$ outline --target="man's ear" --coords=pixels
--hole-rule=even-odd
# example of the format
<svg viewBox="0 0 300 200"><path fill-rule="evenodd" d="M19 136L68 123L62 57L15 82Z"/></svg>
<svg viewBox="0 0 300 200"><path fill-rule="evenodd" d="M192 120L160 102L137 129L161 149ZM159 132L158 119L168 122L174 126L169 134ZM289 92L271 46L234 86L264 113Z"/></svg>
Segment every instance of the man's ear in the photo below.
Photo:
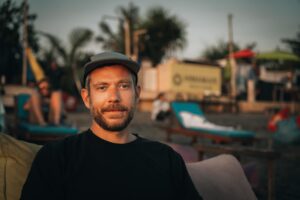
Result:
<svg viewBox="0 0 300 200"><path fill-rule="evenodd" d="M84 103L87 108L90 109L90 103L89 92L86 88L82 88L81 91L81 96Z"/></svg>

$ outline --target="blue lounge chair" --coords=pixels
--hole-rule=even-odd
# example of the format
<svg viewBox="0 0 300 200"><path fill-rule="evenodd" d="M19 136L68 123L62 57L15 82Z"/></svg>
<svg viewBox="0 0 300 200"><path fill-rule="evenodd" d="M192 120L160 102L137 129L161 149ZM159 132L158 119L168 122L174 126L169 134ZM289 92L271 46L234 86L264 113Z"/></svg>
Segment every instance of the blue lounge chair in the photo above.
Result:
<svg viewBox="0 0 300 200"><path fill-rule="evenodd" d="M175 133L179 134L183 134L192 137L194 143L198 137L207 138L211 139L216 143L225 143L232 142L236 141L246 143L250 143L254 140L255 133L248 131L243 130L239 130L232 128L215 125L211 123L206 121L204 114L197 103L189 102L172 102L171 105L172 111L174 115L175 120L178 124L176 127L172 126L167 128L167 140L170 141L171 134ZM184 120L183 113L193 116L196 118L203 120L204 127L200 125L202 124L187 125L187 119ZM208 124L210 126L204 126Z"/></svg>
<svg viewBox="0 0 300 200"><path fill-rule="evenodd" d="M74 127L72 127L65 125L61 125L57 126L53 125L42 126L34 124L28 122L28 111L24 109L24 105L28 100L31 96L28 94L20 94L15 96L15 106L16 128L17 136L29 141L45 142L48 141L54 140L68 136L73 135L78 133L78 129Z"/></svg>

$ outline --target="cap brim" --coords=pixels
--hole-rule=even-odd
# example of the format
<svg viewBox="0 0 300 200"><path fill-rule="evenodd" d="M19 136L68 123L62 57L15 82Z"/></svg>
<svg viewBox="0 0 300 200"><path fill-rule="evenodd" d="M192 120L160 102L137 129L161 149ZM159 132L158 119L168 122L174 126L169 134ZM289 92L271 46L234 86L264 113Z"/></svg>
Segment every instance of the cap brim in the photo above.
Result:
<svg viewBox="0 0 300 200"><path fill-rule="evenodd" d="M92 61L88 63L84 66L85 70L84 69L83 83L82 81L83 85L88 74L92 72L94 70L101 67L115 65L121 65L125 67L131 71L136 77L140 68L139 64L133 61L129 60L128 60L109 59L105 60L97 61Z"/></svg>

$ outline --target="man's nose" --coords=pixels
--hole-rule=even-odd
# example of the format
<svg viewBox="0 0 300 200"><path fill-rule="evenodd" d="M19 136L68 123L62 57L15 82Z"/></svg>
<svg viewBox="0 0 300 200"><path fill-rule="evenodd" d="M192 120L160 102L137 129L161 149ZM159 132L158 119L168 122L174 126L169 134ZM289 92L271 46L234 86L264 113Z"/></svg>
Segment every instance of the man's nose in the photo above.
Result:
<svg viewBox="0 0 300 200"><path fill-rule="evenodd" d="M110 87L109 94L109 101L112 102L119 102L120 100L120 92L117 87L112 87L111 89Z"/></svg>

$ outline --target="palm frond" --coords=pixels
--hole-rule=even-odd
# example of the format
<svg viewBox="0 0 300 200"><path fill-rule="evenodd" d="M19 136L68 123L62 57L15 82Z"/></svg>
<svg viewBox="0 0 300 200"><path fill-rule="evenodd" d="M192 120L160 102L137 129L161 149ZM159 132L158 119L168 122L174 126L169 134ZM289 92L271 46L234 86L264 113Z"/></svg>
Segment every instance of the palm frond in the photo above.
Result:
<svg viewBox="0 0 300 200"><path fill-rule="evenodd" d="M69 58L69 64L71 65L75 62L74 57L75 59L75 55L78 50L79 49L85 46L89 42L90 42L93 36L93 32L91 30L84 28L75 28L71 33L69 38L70 40L71 48Z"/></svg>
<svg viewBox="0 0 300 200"><path fill-rule="evenodd" d="M102 32L107 35L109 36L113 36L113 32L112 32L110 27L107 23L102 21L102 22L99 23L99 26Z"/></svg>
<svg viewBox="0 0 300 200"><path fill-rule="evenodd" d="M68 58L67 51L65 49L62 45L62 41L61 43L60 39L53 35L49 33L44 33L46 32L39 31L38 33L46 38L47 38L51 45L54 50L58 52L59 56L61 56L65 62L66 60L67 62Z"/></svg>

